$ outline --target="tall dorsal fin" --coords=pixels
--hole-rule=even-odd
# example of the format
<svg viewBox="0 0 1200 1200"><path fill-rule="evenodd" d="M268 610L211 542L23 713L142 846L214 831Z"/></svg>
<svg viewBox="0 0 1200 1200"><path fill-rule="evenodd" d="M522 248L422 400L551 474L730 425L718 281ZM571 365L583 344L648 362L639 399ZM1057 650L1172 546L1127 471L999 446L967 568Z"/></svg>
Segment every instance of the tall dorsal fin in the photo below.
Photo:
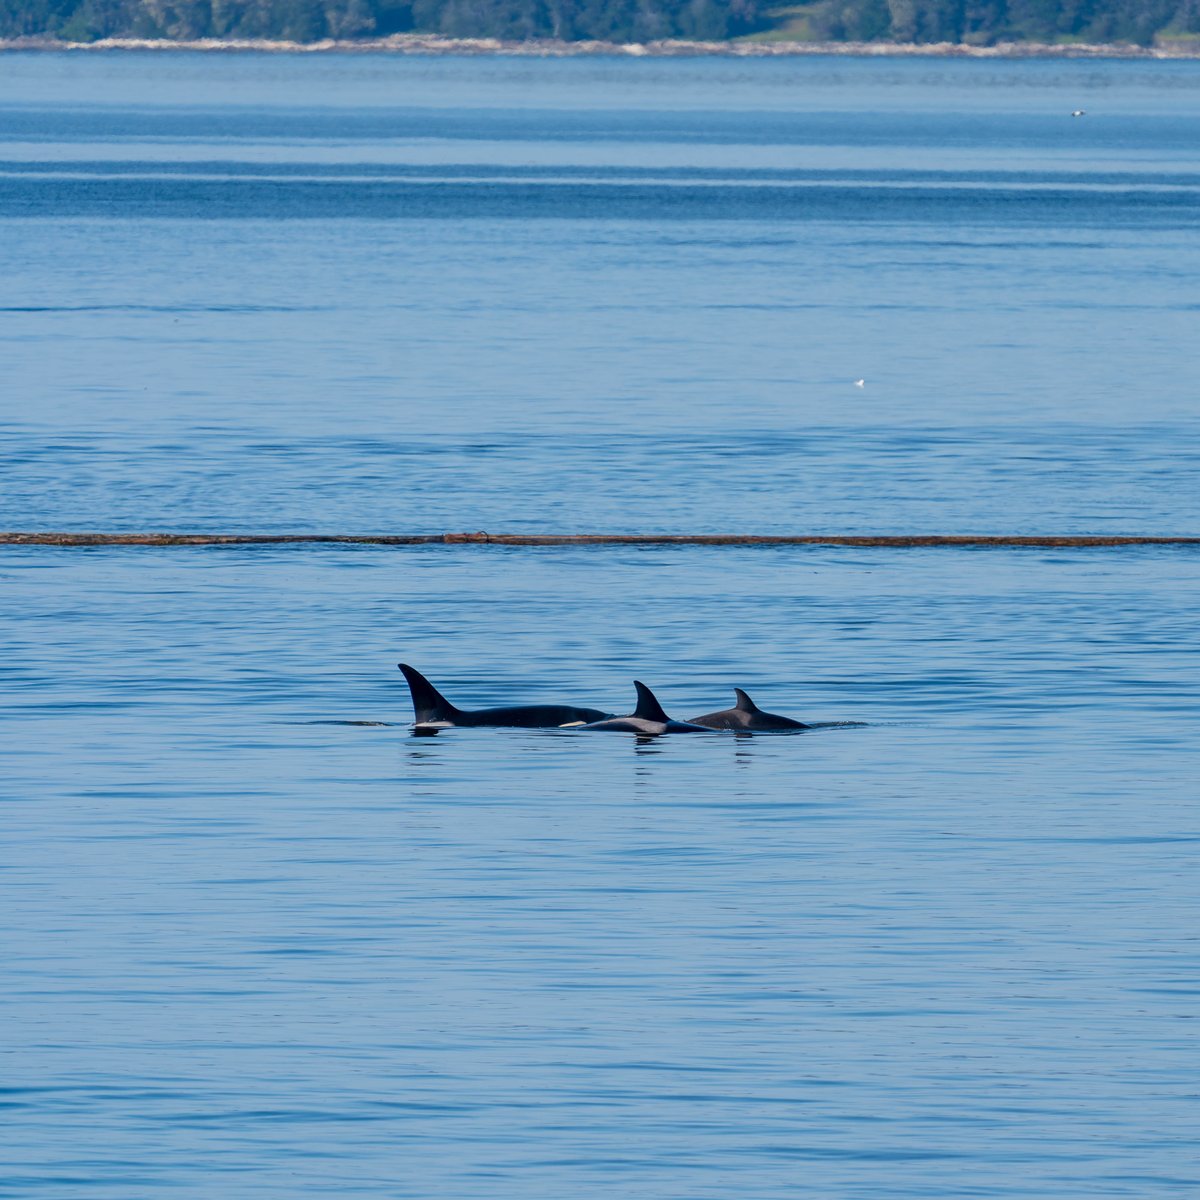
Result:
<svg viewBox="0 0 1200 1200"><path fill-rule="evenodd" d="M753 701L745 691L739 688L735 688L735 695L737 699L736 710L750 713L754 713L760 711Z"/></svg>
<svg viewBox="0 0 1200 1200"><path fill-rule="evenodd" d="M424 676L414 668L401 662L398 666L403 673L410 688L416 724L424 724L448 720L458 712Z"/></svg>
<svg viewBox="0 0 1200 1200"><path fill-rule="evenodd" d="M646 720L666 723L669 719L657 699L647 686L639 681L634 681L638 699L636 708L633 716Z"/></svg>

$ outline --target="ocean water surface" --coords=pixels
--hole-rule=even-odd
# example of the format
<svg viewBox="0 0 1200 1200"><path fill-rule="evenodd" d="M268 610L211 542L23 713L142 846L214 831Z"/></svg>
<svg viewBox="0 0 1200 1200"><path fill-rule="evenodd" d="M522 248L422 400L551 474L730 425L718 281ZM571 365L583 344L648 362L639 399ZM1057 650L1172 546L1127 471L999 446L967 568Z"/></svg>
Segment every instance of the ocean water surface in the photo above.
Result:
<svg viewBox="0 0 1200 1200"><path fill-rule="evenodd" d="M1191 532L1200 510L1195 439L1200 209L1200 68L1191 63L605 60L8 54L0 81L0 338L5 362L3 524L21 528L391 531L596 529L684 532Z"/></svg>
<svg viewBox="0 0 1200 1200"><path fill-rule="evenodd" d="M732 1197L1184 1197L1197 1193L1198 619L1199 556L1188 548L1070 551L634 548L527 549L465 546L0 550L0 963L0 1195L19 1197ZM340 56L0 55L0 527L13 530L284 532L1196 533L1200 64L934 61L528 60ZM398 660L415 663L463 707L556 699L627 712L639 677L681 718L728 705L741 685L765 708L830 726L791 736L636 739L568 731L460 730L414 739Z"/></svg>

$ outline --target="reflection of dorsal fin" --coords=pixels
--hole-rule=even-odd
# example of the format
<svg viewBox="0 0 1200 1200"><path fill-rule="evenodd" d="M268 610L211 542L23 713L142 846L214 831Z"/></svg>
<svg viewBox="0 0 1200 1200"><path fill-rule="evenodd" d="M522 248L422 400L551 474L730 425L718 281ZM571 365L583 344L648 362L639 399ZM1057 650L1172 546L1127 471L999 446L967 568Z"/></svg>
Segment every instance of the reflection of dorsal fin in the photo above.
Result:
<svg viewBox="0 0 1200 1200"><path fill-rule="evenodd" d="M635 686L637 690L638 702L634 713L635 717L651 721L666 723L669 719L656 698L649 688L639 681L635 681Z"/></svg>
<svg viewBox="0 0 1200 1200"><path fill-rule="evenodd" d="M735 688L735 694L737 699L736 710L751 713L755 713L760 711L745 691L739 688Z"/></svg>
<svg viewBox="0 0 1200 1200"><path fill-rule="evenodd" d="M416 724L426 724L448 720L456 714L458 710L444 698L430 682L419 672L407 664L399 663L399 668L403 673L409 685L412 697Z"/></svg>

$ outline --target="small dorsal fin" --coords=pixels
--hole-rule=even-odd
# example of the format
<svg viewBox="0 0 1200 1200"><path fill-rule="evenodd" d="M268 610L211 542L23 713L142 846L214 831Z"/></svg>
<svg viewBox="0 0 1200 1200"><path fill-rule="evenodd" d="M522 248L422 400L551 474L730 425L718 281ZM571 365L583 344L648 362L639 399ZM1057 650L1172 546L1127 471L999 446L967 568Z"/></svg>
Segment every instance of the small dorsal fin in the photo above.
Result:
<svg viewBox="0 0 1200 1200"><path fill-rule="evenodd" d="M633 716L642 719L665 723L669 720L661 705L648 687L639 681L635 681L635 687L637 691L638 702Z"/></svg>
<svg viewBox="0 0 1200 1200"><path fill-rule="evenodd" d="M760 711L753 701L745 691L739 688L735 688L735 694L737 699L736 710L750 713L754 713Z"/></svg>
<svg viewBox="0 0 1200 1200"><path fill-rule="evenodd" d="M422 674L407 664L401 663L397 665L403 673L410 688L413 704L416 724L430 724L451 719L458 712Z"/></svg>

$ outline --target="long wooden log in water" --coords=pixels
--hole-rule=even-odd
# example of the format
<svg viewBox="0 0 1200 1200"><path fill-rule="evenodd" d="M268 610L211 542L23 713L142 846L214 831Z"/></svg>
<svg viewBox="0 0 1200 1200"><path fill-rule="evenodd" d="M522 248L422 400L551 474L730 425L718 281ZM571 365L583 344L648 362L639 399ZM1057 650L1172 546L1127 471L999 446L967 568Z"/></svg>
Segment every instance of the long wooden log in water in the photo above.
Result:
<svg viewBox="0 0 1200 1200"><path fill-rule="evenodd" d="M794 545L837 546L860 548L1093 548L1139 546L1200 546L1200 536L1096 535L864 535L815 534L781 535L708 534L491 534L481 531L425 535L227 534L28 532L0 532L0 545L30 545L64 547L129 546L145 547L238 546L309 544L336 544L390 546L481 544L520 547L591 546L783 546Z"/></svg>
<svg viewBox="0 0 1200 1200"><path fill-rule="evenodd" d="M0 545L36 545L66 547L118 546L172 547L238 545L318 544L365 544L398 545L443 544L448 540L446 535L413 535L225 534L27 532L0 532Z"/></svg>

